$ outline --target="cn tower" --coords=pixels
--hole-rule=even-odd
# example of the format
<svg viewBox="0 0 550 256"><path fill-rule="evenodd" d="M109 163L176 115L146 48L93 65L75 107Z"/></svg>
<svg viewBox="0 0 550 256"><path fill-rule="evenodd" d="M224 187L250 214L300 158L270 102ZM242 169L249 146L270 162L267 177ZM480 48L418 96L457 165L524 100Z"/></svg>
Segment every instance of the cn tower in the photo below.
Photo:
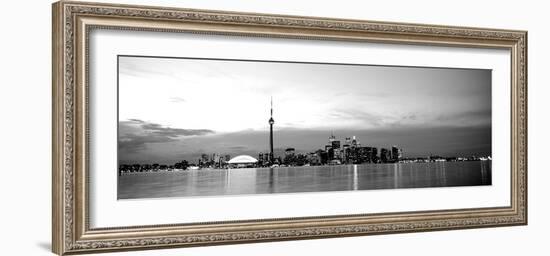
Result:
<svg viewBox="0 0 550 256"><path fill-rule="evenodd" d="M273 126L274 122L273 115L273 105L272 96L271 99L271 115L269 120L270 130L270 160L272 163L274 158L273 141Z"/></svg>

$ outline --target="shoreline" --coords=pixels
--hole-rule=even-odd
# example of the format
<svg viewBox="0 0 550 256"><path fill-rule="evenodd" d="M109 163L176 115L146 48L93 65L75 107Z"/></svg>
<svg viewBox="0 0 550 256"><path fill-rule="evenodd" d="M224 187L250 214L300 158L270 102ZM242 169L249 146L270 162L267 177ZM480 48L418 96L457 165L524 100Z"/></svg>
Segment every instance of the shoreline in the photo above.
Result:
<svg viewBox="0 0 550 256"><path fill-rule="evenodd" d="M447 161L406 162L390 163L372 163L350 164L321 165L299 166L288 166L266 167L256 167L234 168L213 168L191 169L177 169L157 170L153 170L130 172L119 172L118 176L138 175L153 174L165 174L188 173L205 172L222 171L241 170L266 169L270 169L274 170L281 169L294 169L317 168L324 168L338 167L349 166L347 167L370 165L376 166L377 165L385 165L418 164L446 163L469 162L492 162L492 160L482 160L478 159L478 160Z"/></svg>

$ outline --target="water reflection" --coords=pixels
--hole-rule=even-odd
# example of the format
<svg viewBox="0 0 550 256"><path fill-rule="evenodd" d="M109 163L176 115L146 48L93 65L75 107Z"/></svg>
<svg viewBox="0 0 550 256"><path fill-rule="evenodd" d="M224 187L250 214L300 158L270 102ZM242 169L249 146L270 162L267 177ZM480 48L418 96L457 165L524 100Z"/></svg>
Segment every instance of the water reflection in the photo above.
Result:
<svg viewBox="0 0 550 256"><path fill-rule="evenodd" d="M330 191L341 191L379 189L460 186L491 185L491 161L473 161L471 162L446 162L379 164L302 167L276 168L277 169L263 168L235 169L225 170L193 170L181 172L134 174L119 177L118 195L119 199L197 196L280 193Z"/></svg>

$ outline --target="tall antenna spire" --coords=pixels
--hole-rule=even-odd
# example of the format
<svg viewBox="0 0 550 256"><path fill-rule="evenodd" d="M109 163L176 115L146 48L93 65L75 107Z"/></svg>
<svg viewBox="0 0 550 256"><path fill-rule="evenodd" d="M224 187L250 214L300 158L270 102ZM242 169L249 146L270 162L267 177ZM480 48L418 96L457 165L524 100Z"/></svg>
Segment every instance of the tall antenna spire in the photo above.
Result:
<svg viewBox="0 0 550 256"><path fill-rule="evenodd" d="M273 126L274 122L273 115L273 104L272 95L271 98L271 116L268 122L269 122L270 128L270 134L269 138L270 144L270 161L272 164L274 160L273 139Z"/></svg>

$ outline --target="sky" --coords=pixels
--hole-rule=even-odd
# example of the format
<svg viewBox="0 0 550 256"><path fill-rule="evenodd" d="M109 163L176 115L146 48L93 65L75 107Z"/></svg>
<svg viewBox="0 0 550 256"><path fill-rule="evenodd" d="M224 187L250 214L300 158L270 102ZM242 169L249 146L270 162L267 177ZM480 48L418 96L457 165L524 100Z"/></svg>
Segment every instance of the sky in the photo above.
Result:
<svg viewBox="0 0 550 256"><path fill-rule="evenodd" d="M491 70L355 65L328 63L302 63L124 56L119 56L119 163L154 163L173 164L182 160L194 162L204 153L235 156L245 154L257 157L258 152L268 152L269 136L270 99L273 98L274 138L275 155L279 154L291 146L299 152L311 152L323 148L332 132L341 141L355 135L362 145L388 148L395 145L403 149L404 157L424 157L429 155L456 156L491 155Z"/></svg>

